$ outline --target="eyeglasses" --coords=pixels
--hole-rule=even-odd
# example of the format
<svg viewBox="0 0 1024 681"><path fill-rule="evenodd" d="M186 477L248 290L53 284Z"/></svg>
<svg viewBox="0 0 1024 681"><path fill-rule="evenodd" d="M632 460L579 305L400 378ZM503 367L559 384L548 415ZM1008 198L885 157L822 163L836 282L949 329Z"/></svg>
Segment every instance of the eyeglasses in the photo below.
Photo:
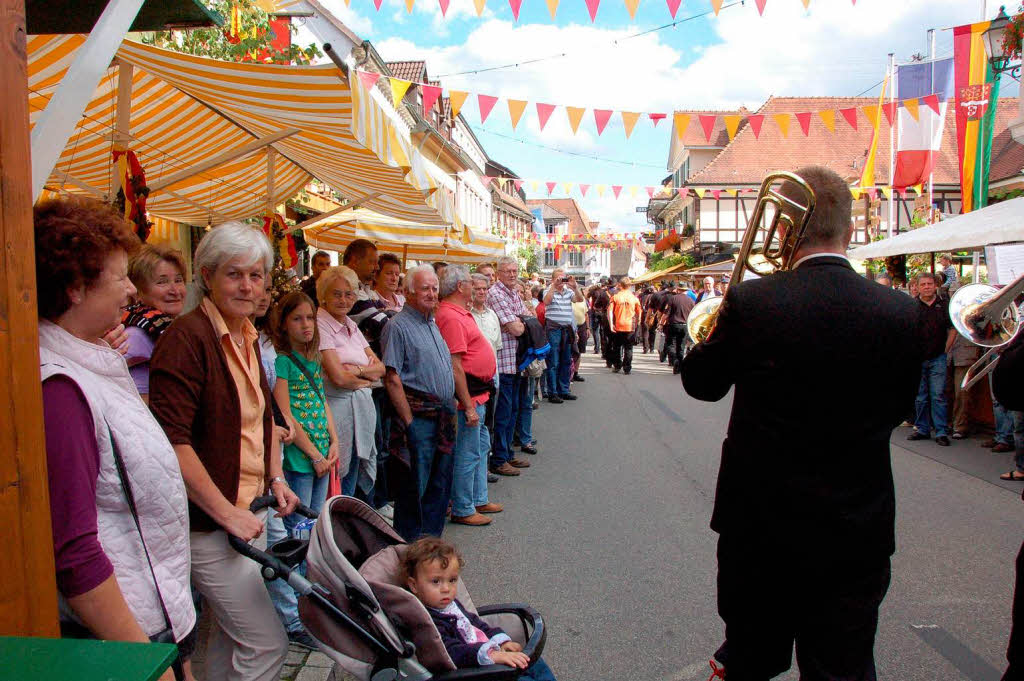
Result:
<svg viewBox="0 0 1024 681"><path fill-rule="evenodd" d="M343 300L341 299L353 300L357 298L357 293L352 291L343 292L343 291L336 290L331 293L332 297L336 300Z"/></svg>

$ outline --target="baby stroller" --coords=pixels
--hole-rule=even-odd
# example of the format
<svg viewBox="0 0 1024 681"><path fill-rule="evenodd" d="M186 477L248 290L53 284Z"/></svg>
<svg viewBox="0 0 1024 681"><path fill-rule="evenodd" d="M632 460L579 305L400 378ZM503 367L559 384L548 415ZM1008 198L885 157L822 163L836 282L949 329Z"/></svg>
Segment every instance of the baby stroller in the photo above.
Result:
<svg viewBox="0 0 1024 681"><path fill-rule="evenodd" d="M318 641L323 652L360 681L515 681L523 671L503 665L457 669L446 651L425 607L397 581L397 571L407 543L368 505L352 497L338 496L328 499L309 539L290 538L279 542L264 552L236 537L229 537L230 544L240 553L261 564L264 579L285 579L298 593L300 618L309 633ZM547 635L543 621L537 610L523 604L503 604L476 608L460 578L458 586L458 601L493 626L502 627L534 662L541 657ZM250 508L254 513L278 505L271 494L254 500ZM318 516L302 504L295 511L308 518ZM296 568L304 558L307 562L307 578Z"/></svg>

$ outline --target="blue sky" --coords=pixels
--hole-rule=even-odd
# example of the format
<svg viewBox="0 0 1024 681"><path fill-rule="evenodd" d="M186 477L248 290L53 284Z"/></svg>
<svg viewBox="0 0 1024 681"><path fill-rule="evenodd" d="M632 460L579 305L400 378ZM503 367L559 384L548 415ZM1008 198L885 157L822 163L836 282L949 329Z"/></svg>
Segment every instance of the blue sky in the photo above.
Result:
<svg viewBox="0 0 1024 681"><path fill-rule="evenodd" d="M562 0L553 22L544 0L524 0L517 23L506 0L488 0L483 16L477 18L472 0L452 0L444 19L436 0L419 0L409 15L402 0L384 0L378 13L371 0L320 0L362 38L371 40L385 60L426 60L429 74L446 88L473 92L462 112L491 157L528 179L641 187L634 199L626 189L616 201L608 190L600 199L592 186L584 200L574 187L572 194L603 230L632 231L646 227L644 216L635 210L648 201L644 186L658 184L665 176L672 116L655 127L643 116L627 141L617 111L671 113L673 109L757 108L770 96L847 96L878 93L890 51L899 61L928 50L925 31L981 20L980 3L968 0L857 0L812 0L807 11L800 0L769 0L763 18L752 0L731 7L728 0L717 18L710 14L710 0L683 0L675 20L694 19L638 37L631 36L673 22L665 0L642 1L632 22L622 0L604 0L592 25L584 0ZM564 106L557 107L545 129L540 132L534 103L587 107L578 135L572 135ZM511 128L506 98L530 100L516 131ZM501 97L482 126L476 103L476 92ZM616 110L603 135L597 135L592 108ZM952 32L939 30L936 39L937 56L952 55ZM520 67L493 69L541 57L566 55ZM534 194L526 185L531 198L547 196L544 185ZM998 11L998 3L989 2L989 16ZM560 186L553 196L566 196Z"/></svg>

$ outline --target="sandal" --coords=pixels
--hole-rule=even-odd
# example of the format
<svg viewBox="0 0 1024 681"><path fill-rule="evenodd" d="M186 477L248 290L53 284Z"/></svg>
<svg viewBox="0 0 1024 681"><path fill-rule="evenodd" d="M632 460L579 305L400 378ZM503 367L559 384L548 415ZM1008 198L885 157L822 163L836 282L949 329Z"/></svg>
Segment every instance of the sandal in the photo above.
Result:
<svg viewBox="0 0 1024 681"><path fill-rule="evenodd" d="M1024 482L1024 473L1019 473L1016 471L1011 471L1000 475L1000 479L1008 481Z"/></svg>

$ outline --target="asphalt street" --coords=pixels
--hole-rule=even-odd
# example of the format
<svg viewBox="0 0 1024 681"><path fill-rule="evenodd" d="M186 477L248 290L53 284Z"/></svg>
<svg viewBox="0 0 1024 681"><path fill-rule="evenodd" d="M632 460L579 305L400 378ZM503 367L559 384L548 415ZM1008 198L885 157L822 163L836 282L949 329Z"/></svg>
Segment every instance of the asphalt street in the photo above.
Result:
<svg viewBox="0 0 1024 681"><path fill-rule="evenodd" d="M489 527L449 526L444 535L461 547L467 562L463 575L476 604L521 601L540 609L550 630L544 656L561 681L705 681L709 674L708 659L721 641L723 629L715 608L716 536L708 527L723 436L732 400L704 404L686 396L676 375L638 348L632 375L612 374L596 356L587 354L582 373L587 382L573 384L580 400L559 405L545 403L535 412L534 433L540 449L520 478L505 478L490 486L491 499L507 506ZM998 473L1008 469L1011 455L994 455L968 439L943 449L931 442L906 442L907 428L894 431L892 452L898 503L897 552L893 561L893 581L882 609L875 653L880 678L904 681L998 681L1004 666L1016 556L1022 538L1020 485L997 481ZM842 438L842 418L837 418L836 438ZM795 668L779 679L797 680Z"/></svg>

